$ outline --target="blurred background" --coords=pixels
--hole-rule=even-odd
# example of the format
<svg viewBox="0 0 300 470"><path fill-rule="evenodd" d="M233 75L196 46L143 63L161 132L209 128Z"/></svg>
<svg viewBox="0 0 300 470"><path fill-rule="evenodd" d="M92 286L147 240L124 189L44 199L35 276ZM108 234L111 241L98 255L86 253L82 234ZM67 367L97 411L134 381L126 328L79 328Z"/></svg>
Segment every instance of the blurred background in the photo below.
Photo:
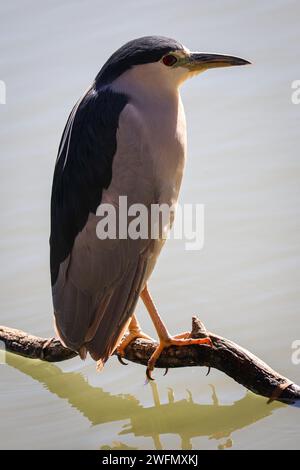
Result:
<svg viewBox="0 0 300 470"><path fill-rule="evenodd" d="M182 90L188 125L188 160L180 198L181 203L205 204L205 241L202 251L185 251L185 241L167 241L149 286L161 313L172 333L189 330L192 315L197 314L208 328L245 346L280 372L296 382L300 382L300 365L292 362L292 342L300 338L299 314L300 302L300 176L299 143L300 106L292 103L292 81L299 79L300 2L284 0L245 1L231 0L172 0L48 1L12 0L0 4L0 78L6 85L6 104L0 104L0 324L18 328L43 336L53 336L49 265L49 208L52 176L60 137L70 110L110 55L126 41L143 35L158 34L175 38L192 50L225 53L249 59L253 66L211 70L186 83ZM172 370L163 378L161 369L155 371L156 385L144 385L144 368L133 364L123 367L112 357L101 374L96 373L93 362L75 359L57 366L7 355L7 364L0 365L0 448L137 448L144 449L299 448L300 410L275 403L267 405L266 400L249 393L224 375L214 370L205 378L206 371L198 368ZM155 333L143 306L139 303L137 313L145 332Z"/></svg>

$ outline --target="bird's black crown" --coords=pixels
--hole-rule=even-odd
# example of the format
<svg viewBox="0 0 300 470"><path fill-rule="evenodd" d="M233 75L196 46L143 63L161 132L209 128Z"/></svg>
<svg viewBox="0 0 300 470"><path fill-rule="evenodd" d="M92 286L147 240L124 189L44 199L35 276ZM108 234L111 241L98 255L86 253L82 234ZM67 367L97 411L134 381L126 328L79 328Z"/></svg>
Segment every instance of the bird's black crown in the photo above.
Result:
<svg viewBox="0 0 300 470"><path fill-rule="evenodd" d="M173 39L160 36L146 36L130 41L117 50L106 62L96 77L96 83L99 85L105 85L110 83L131 67L137 65L155 62L159 61L166 53L183 49L183 45Z"/></svg>

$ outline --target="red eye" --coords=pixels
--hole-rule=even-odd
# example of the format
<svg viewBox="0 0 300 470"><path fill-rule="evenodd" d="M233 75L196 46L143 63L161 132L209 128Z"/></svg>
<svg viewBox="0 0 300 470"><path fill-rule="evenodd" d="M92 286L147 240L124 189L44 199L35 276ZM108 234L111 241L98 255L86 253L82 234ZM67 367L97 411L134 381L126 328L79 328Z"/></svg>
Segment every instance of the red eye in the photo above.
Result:
<svg viewBox="0 0 300 470"><path fill-rule="evenodd" d="M163 62L166 66L170 66L174 65L177 61L177 58L173 55L170 54L163 57Z"/></svg>

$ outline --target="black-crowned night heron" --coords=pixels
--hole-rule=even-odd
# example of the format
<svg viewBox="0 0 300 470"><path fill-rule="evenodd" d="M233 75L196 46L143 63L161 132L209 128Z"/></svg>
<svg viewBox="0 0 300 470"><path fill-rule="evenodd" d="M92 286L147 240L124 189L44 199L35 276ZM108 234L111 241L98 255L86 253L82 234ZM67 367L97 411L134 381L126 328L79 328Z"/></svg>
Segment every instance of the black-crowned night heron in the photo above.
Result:
<svg viewBox="0 0 300 470"><path fill-rule="evenodd" d="M209 338L192 339L185 333L172 337L160 317L147 288L147 283L166 237L133 239L129 237L101 238L97 237L98 205L109 204L119 211L119 196L127 196L128 206L138 203L150 208L151 204L167 204L172 207L177 200L184 168L186 153L186 128L184 111L178 88L186 79L210 68L248 64L246 60L231 56L191 52L177 41L163 37L151 36L134 40L124 45L111 56L102 68L91 86L73 108L63 132L54 174L51 205L51 234L50 239L52 288L56 330L63 344L78 352L83 359L88 351L100 369L117 347L121 357L129 342L138 337L150 338L142 332L134 314L137 301L141 297L151 317L159 338L159 345L149 361L147 371L148 379L162 350L172 345L179 345L210 343ZM122 338L128 327L129 333L122 342Z"/></svg>

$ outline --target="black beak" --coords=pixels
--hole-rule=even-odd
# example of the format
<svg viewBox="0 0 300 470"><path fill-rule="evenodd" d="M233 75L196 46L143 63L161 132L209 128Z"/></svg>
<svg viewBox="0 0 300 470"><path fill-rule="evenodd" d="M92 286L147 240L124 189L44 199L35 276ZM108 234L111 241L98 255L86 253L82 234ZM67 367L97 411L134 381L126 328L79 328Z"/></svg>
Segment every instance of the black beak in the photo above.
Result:
<svg viewBox="0 0 300 470"><path fill-rule="evenodd" d="M189 69L192 71L198 71L205 70L211 68L224 67L233 66L237 66L250 64L250 62L244 59L238 57L232 56L215 54L205 53L199 53L191 53L189 63L187 64Z"/></svg>

